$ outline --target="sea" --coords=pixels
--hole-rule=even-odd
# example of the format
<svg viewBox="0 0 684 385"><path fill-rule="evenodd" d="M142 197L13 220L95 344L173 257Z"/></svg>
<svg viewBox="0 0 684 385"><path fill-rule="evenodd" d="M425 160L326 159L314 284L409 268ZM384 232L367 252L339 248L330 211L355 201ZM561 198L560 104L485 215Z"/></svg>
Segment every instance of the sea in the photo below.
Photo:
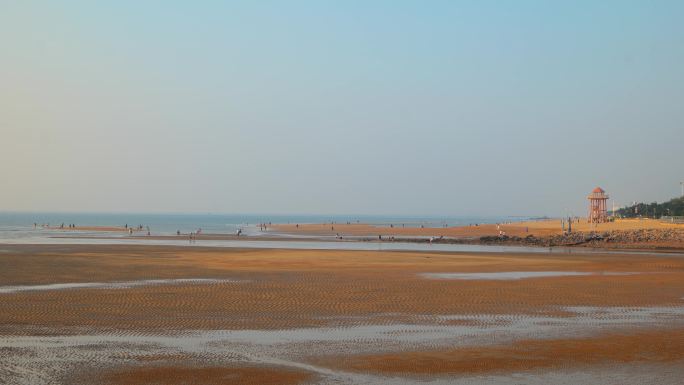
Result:
<svg viewBox="0 0 684 385"><path fill-rule="evenodd" d="M554 248L468 244L441 244L406 242L371 242L350 238L340 242L333 236L312 236L305 240L303 235L278 234L269 230L261 231L259 223L285 224L328 223L366 223L380 226L437 227L495 223L505 223L529 220L544 219L539 217L505 216L498 217L454 216L443 217L425 216L316 215L218 214L69 213L0 212L0 255L10 251L1 245L17 244L30 245L114 245L149 245L284 249L386 250L465 252L479 252L572 253L595 253L584 248L580 250L564 247ZM244 236L239 239L205 239L190 241L173 237L166 239L144 236L148 226L152 235L173 235L178 231L185 234L201 229L204 234L234 234L241 229ZM68 230L69 223L81 227L136 227L142 225L145 230L130 237L123 231ZM645 251L627 251L621 250L616 253L649 254ZM599 249L596 253L608 253L612 252ZM64 230L57 229L63 222L65 226Z"/></svg>
<svg viewBox="0 0 684 385"><path fill-rule="evenodd" d="M201 229L204 234L235 234L238 229L247 230L257 228L260 223L283 224L329 223L367 223L379 226L402 225L409 227L438 227L519 221L529 219L528 217L458 216L390 216L356 215L308 215L256 214L167 214L123 213L59 213L37 212L0 212L0 240L34 237L44 232L54 235L54 230L43 230L43 226L58 227L62 224L66 227L71 224L81 227L101 226L106 227L136 227L141 225L155 235L171 235L179 231L184 234Z"/></svg>

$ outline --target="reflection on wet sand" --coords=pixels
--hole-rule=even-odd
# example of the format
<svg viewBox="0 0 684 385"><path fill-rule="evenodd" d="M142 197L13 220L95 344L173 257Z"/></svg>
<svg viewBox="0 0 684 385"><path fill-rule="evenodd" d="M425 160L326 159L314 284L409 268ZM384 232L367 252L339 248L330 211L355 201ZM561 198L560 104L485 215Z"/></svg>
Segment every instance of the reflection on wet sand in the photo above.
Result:
<svg viewBox="0 0 684 385"><path fill-rule="evenodd" d="M595 384L640 384L645 377L634 368L649 372L649 378L663 384L675 384L684 372L684 343L680 344L684 322L684 259L667 255L513 254L315 250L271 250L126 246L32 246L8 246L2 255L0 317L0 376L3 384L111 384L178 383L167 373L177 373L179 378L202 377L202 383L435 384L575 383L578 379Z"/></svg>
<svg viewBox="0 0 684 385"><path fill-rule="evenodd" d="M161 285L186 284L205 284L232 283L240 282L236 280L203 278L188 278L184 279L162 279L142 280L118 282L91 282L61 283L37 285L0 286L0 294L23 292L55 290L84 289L123 289L144 286Z"/></svg>
<svg viewBox="0 0 684 385"><path fill-rule="evenodd" d="M182 331L170 334L112 333L63 336L43 336L3 337L0 341L0 373L7 373L7 383L46 383L45 379L83 363L114 367L131 363L148 356L167 357L181 357L185 360L209 360L227 365L241 364L274 366L314 373L324 382L347 383L351 384L389 382L391 377L383 375L360 374L337 369L331 369L308 362L329 356L388 353L395 352L481 346L532 339L541 340L575 339L646 326L650 329L660 327L684 327L684 307L616 308L594 307L561 308L569 315L563 317L489 314L428 316L416 317L413 324L372 324L353 326L275 330ZM413 383L408 379L403 379L401 383Z"/></svg>
<svg viewBox="0 0 684 385"><path fill-rule="evenodd" d="M512 271L508 272L498 272L456 273L423 273L421 276L432 279L446 279L469 280L515 280L533 278L558 277L589 276L594 275L615 276L641 274L636 272L589 272L567 271Z"/></svg>

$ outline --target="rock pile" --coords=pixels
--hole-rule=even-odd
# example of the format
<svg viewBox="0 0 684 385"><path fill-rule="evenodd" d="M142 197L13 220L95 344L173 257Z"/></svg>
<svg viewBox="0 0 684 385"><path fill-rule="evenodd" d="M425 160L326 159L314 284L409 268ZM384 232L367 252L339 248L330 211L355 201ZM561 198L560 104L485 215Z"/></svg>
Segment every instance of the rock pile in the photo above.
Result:
<svg viewBox="0 0 684 385"><path fill-rule="evenodd" d="M586 244L598 246L604 245L609 243L616 244L639 244L681 242L684 246L684 229L641 229L637 230L618 230L602 232L578 232L560 235L555 235L547 237L536 237L531 235L526 237L511 237L505 236L501 237L491 236L486 236L479 239L481 244L510 244L536 246L567 246L582 245Z"/></svg>
<svg viewBox="0 0 684 385"><path fill-rule="evenodd" d="M450 238L442 237L430 239L426 238L402 238L397 240L402 242L421 243L454 244L512 245L548 247L557 246L579 246L604 247L617 247L635 245L639 247L664 247L684 249L684 227L679 229L651 229L629 230L619 230L600 232L577 232L541 237L530 235L525 237L511 236L489 236L466 238ZM364 238L363 241L375 241L371 238ZM395 239L387 239L380 242L390 242Z"/></svg>

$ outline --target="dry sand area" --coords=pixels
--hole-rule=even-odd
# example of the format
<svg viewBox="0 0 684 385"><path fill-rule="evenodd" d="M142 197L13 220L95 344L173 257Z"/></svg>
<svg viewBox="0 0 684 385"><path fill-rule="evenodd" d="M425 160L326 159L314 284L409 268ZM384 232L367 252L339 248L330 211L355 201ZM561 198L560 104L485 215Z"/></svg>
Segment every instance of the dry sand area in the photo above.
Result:
<svg viewBox="0 0 684 385"><path fill-rule="evenodd" d="M230 249L189 247L75 245L1 245L0 258L0 383L5 384L519 384L680 384L684 374L684 257L670 254L531 254Z"/></svg>
<svg viewBox="0 0 684 385"><path fill-rule="evenodd" d="M545 220L505 223L507 224L480 224L476 226L422 227L412 224L403 228L401 222L390 225L376 225L360 223L344 224L275 224L269 227L270 231L302 236L306 235L331 236L339 234L343 236L358 236L375 237L379 235L408 237L412 236L437 237L441 236L459 238L467 238L487 236L498 236L500 230L511 236L525 236L529 235L546 236L561 234L563 230L560 219ZM667 223L652 219L620 219L613 222L597 224L589 224L585 219L573 223L573 230L585 232L592 231L630 230L647 229L667 229L671 228L684 229L684 225L680 224Z"/></svg>

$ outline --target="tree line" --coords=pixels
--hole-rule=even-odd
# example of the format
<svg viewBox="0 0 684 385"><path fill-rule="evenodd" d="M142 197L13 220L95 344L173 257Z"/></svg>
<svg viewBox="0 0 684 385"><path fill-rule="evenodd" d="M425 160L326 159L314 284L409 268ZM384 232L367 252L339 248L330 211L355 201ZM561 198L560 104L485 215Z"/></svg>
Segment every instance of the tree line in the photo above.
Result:
<svg viewBox="0 0 684 385"><path fill-rule="evenodd" d="M663 216L684 216L684 197L680 197L678 198L674 198L666 202L660 203L655 202L651 203L638 203L631 206L618 209L615 214L619 217L628 218L642 217L655 218L659 218Z"/></svg>

